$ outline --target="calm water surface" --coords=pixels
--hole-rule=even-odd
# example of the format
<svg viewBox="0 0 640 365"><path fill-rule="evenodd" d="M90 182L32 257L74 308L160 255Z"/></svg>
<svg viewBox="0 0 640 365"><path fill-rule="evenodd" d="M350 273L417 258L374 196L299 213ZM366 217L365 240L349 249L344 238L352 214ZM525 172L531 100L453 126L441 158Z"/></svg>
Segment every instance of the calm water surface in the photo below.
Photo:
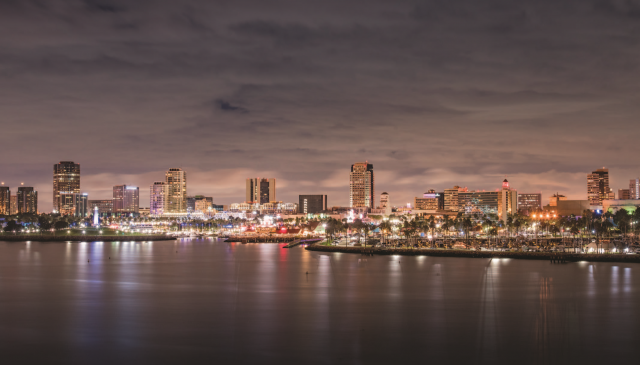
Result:
<svg viewBox="0 0 640 365"><path fill-rule="evenodd" d="M313 253L300 248L283 249L277 244L233 244L210 239L143 243L0 243L0 357L5 364L201 364L404 364L425 363L448 364L543 364L627 364L640 362L640 265L607 263L551 264L545 261L416 257L366 257L358 255Z"/></svg>

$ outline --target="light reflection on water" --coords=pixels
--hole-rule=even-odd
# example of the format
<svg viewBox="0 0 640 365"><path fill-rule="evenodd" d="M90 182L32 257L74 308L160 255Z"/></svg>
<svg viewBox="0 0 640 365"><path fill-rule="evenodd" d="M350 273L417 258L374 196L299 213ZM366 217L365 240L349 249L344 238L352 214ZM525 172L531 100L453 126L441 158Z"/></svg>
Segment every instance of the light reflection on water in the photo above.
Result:
<svg viewBox="0 0 640 365"><path fill-rule="evenodd" d="M43 363L54 357L61 363L177 363L219 362L224 363L302 363L309 364L350 363L377 364L426 362L447 363L565 363L597 364L634 355L640 328L637 312L640 290L633 287L640 273L640 264L608 263L551 264L545 261L466 259L428 257L368 256L309 252L301 248L284 249L278 244L239 244L207 239L151 242L0 243L0 348L3 359L21 363Z"/></svg>

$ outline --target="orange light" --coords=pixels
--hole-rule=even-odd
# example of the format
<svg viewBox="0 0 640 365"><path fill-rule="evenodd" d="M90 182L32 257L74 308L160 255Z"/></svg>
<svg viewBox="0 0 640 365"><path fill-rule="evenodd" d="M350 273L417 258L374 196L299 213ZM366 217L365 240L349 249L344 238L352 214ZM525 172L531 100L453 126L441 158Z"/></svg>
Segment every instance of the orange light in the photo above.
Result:
<svg viewBox="0 0 640 365"><path fill-rule="evenodd" d="M533 218L536 218L536 215L534 213Z"/></svg>

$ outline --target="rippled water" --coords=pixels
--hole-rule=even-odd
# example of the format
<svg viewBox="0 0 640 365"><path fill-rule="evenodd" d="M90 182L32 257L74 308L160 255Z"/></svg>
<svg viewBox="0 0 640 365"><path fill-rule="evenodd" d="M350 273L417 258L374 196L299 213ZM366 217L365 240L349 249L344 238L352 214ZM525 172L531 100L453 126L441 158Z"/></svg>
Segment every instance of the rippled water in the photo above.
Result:
<svg viewBox="0 0 640 365"><path fill-rule="evenodd" d="M543 261L382 256L368 257L351 254L327 254L310 252L301 248L283 249L277 244L233 244L210 239L145 243L0 243L0 357L3 363L122 364L208 363L227 364L460 364L483 363L541 364L545 363L580 364L634 363L639 356L640 264L593 263L553 264Z"/></svg>

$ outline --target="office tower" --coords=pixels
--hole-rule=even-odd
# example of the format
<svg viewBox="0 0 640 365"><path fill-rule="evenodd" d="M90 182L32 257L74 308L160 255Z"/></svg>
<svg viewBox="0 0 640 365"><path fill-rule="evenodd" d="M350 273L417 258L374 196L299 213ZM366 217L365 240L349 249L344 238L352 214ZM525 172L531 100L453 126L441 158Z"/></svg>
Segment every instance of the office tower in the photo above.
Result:
<svg viewBox="0 0 640 365"><path fill-rule="evenodd" d="M113 186L113 212L118 213L139 213L139 189L138 187L123 185Z"/></svg>
<svg viewBox="0 0 640 365"><path fill-rule="evenodd" d="M629 189L629 199L640 199L640 178L635 178L637 179L630 180Z"/></svg>
<svg viewBox="0 0 640 365"><path fill-rule="evenodd" d="M374 204L375 188L373 166L372 164L368 164L368 162L356 163L351 166L350 181L350 207L363 207L374 208Z"/></svg>
<svg viewBox="0 0 640 365"><path fill-rule="evenodd" d="M179 168L171 168L166 172L165 179L165 184L167 185L167 189L165 199L164 213L187 213L187 179L186 172Z"/></svg>
<svg viewBox="0 0 640 365"><path fill-rule="evenodd" d="M155 182L150 188L150 215L155 216L160 216L167 212L165 210L166 200L169 189L168 185L164 182Z"/></svg>
<svg viewBox="0 0 640 365"><path fill-rule="evenodd" d="M422 198L416 197L414 199L414 208L418 210L429 210L434 211L440 209L440 194L435 192L436 191L432 189L427 192L423 194Z"/></svg>
<svg viewBox="0 0 640 365"><path fill-rule="evenodd" d="M18 188L17 199L17 209L18 213L23 214L37 214L38 211L37 206L38 202L37 191L34 191L34 187L22 187L22 186Z"/></svg>
<svg viewBox="0 0 640 365"><path fill-rule="evenodd" d="M11 195L10 198L10 214L13 215L18 214L18 208L17 195Z"/></svg>
<svg viewBox="0 0 640 365"><path fill-rule="evenodd" d="M9 215L10 213L10 199L11 195L10 188L6 186L0 186L0 215Z"/></svg>
<svg viewBox="0 0 640 365"><path fill-rule="evenodd" d="M61 162L53 166L53 208L54 212L60 212L61 208L60 195L63 193L80 193L80 165L76 164L72 161L61 161Z"/></svg>
<svg viewBox="0 0 640 365"><path fill-rule="evenodd" d="M299 195L299 203L298 208L300 213L308 214L314 214L321 213L327 210L327 195Z"/></svg>
<svg viewBox="0 0 640 365"><path fill-rule="evenodd" d="M533 212L541 210L542 206L541 193L518 193L518 201L517 208L519 213L527 215Z"/></svg>
<svg viewBox="0 0 640 365"><path fill-rule="evenodd" d="M84 217L88 216L89 211L88 198L88 193L70 193L62 192L59 196L59 213L62 215L73 215L77 217Z"/></svg>
<svg viewBox="0 0 640 365"><path fill-rule="evenodd" d="M271 202L276 202L276 182L275 178L248 178L246 181L246 202L249 203L265 204Z"/></svg>
<svg viewBox="0 0 640 365"><path fill-rule="evenodd" d="M500 193L500 202L498 214L501 220L506 224L508 217L509 214L513 214L517 212L518 195L516 190L511 188L507 179L504 179Z"/></svg>
<svg viewBox="0 0 640 365"><path fill-rule="evenodd" d="M384 214L389 216L392 212L392 208L391 208L389 195L386 191L381 194L380 203L380 208L384 210Z"/></svg>
<svg viewBox="0 0 640 365"><path fill-rule="evenodd" d="M618 189L618 199L621 200L629 200L630 198L630 189Z"/></svg>
<svg viewBox="0 0 640 365"><path fill-rule="evenodd" d="M482 215L489 214L499 214L501 197L501 193L498 191L470 191L465 188L457 191L458 206L457 210L469 215L474 214L478 214Z"/></svg>
<svg viewBox="0 0 640 365"><path fill-rule="evenodd" d="M589 202L590 206L601 206L603 200L609 199L611 191L609 185L609 178L608 169L602 168L603 169L598 169L587 175L587 195Z"/></svg>
<svg viewBox="0 0 640 365"><path fill-rule="evenodd" d="M107 199L103 200L90 200L88 201L89 211L94 212L97 207L98 211L98 212L100 216L106 216L111 215L109 214L113 212L113 200L111 199Z"/></svg>
<svg viewBox="0 0 640 365"><path fill-rule="evenodd" d="M444 209L451 211L459 211L464 210L464 204L461 204L459 200L459 193L468 192L468 188L462 188L458 186L454 186L453 188L449 189L445 189L444 194Z"/></svg>

